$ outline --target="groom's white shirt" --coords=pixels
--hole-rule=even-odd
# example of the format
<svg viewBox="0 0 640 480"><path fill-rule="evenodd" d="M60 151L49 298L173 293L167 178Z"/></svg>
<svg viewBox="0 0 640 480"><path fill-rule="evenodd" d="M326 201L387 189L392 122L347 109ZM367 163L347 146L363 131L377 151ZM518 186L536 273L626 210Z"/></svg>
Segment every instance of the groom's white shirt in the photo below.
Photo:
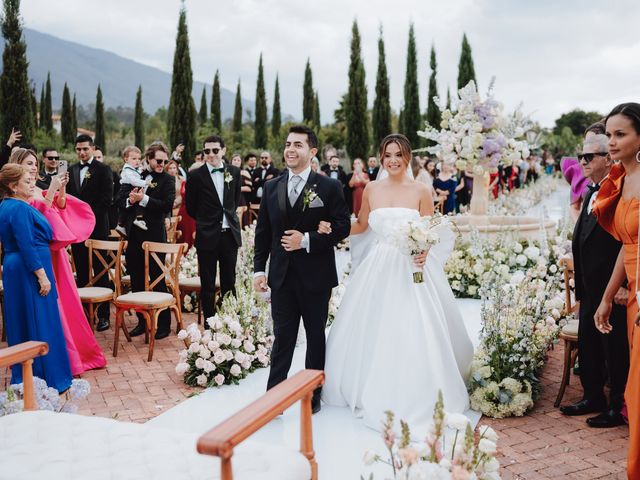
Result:
<svg viewBox="0 0 640 480"><path fill-rule="evenodd" d="M287 192L288 196L290 195L294 187L294 186L291 180L294 175L298 175L301 179L300 185L305 186L308 180L309 176L311 172L311 168L310 164L307 168L298 174L293 173L290 168L288 171L288 175ZM301 241L301 249L306 250L308 254L310 251L310 244L309 233L305 232ZM265 275L265 272L254 272L254 278ZM299 193L302 194L302 191Z"/></svg>

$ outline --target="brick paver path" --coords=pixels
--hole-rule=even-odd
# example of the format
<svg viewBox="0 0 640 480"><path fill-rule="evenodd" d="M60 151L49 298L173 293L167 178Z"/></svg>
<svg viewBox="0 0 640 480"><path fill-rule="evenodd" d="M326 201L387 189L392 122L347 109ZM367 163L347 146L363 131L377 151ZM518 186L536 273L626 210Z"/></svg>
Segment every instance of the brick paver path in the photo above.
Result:
<svg viewBox="0 0 640 480"><path fill-rule="evenodd" d="M592 429L586 426L585 417L564 417L553 406L561 376L563 346L559 344L550 354L542 376L542 394L534 409L526 417L497 420L483 418L479 424L492 426L499 434L499 455L502 479L576 479L613 478L626 479L625 471L628 430L627 426L610 429ZM108 367L102 370L88 372L82 376L91 383L92 391L86 400L79 403L79 413L114 418L127 421L144 422L181 402L200 389L187 387L175 372L178 351L183 345L174 335L156 343L153 362L146 362L147 348L141 336L128 343L122 334L118 358L112 357L113 327L109 331L95 334L107 357ZM578 378L573 375L562 404L579 400L582 394ZM7 379L7 372L3 370L0 374L0 389L4 389ZM194 322L195 316L185 314L185 323Z"/></svg>

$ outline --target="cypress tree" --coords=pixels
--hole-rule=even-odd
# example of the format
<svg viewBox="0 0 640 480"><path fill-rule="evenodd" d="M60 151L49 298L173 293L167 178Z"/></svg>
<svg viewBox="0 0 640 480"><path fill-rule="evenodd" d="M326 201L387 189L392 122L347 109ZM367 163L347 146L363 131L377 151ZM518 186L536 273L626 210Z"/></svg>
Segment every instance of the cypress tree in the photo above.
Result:
<svg viewBox="0 0 640 480"><path fill-rule="evenodd" d="M41 129L44 128L45 108L45 97L44 84L42 84L41 89L39 108L39 119L38 123L34 126L41 128Z"/></svg>
<svg viewBox="0 0 640 480"><path fill-rule="evenodd" d="M52 99L51 88L50 73L48 73L47 78L45 90L45 97L44 118L40 120L43 125L45 131L49 132L53 131L53 121L52 117L53 113L52 106Z"/></svg>
<svg viewBox="0 0 640 480"><path fill-rule="evenodd" d="M61 135L63 144L66 146L74 143L75 137L75 132L73 129L73 119L71 99L69 90L66 81L63 89L61 113Z"/></svg>
<svg viewBox="0 0 640 480"><path fill-rule="evenodd" d="M170 144L173 148L181 142L185 148L181 158L190 163L195 155L196 112L195 103L192 96L193 81L189 49L189 42L184 3L180 10L173 65L171 92L168 113L168 131Z"/></svg>
<svg viewBox="0 0 640 480"><path fill-rule="evenodd" d="M346 115L347 136L346 145L347 152L351 158L359 157L364 158L368 154L369 144L369 137L367 119L367 90L365 80L365 72L363 63L361 57L361 41L357 23L354 19L352 27L351 50L349 72L349 86L347 94Z"/></svg>
<svg viewBox="0 0 640 480"><path fill-rule="evenodd" d="M441 121L441 113L439 108L433 98L438 96L436 78L437 68L436 55L434 46L432 44L430 56L430 63L431 73L429 81L427 111L426 120L429 125L438 129Z"/></svg>
<svg viewBox="0 0 640 480"><path fill-rule="evenodd" d="M72 104L72 123L73 133L75 137L77 134L77 127L78 129L77 123L77 119L76 112L77 114L76 99L76 94L74 93Z"/></svg>
<svg viewBox="0 0 640 480"><path fill-rule="evenodd" d="M0 76L0 110L2 114L0 128L0 138L7 139L14 127L20 130L24 139L31 139L35 128L31 110L30 87L28 78L28 63L26 53L26 45L22 33L22 24L19 11L20 5L20 0L4 0L4 11L2 17L2 34L5 40L2 74Z"/></svg>
<svg viewBox="0 0 640 480"><path fill-rule="evenodd" d="M379 145L384 137L391 133L391 118L390 95L390 90L386 64L384 40L383 38L382 27L380 27L380 33L378 41L378 51L379 55L377 75L376 79L375 96L372 114L373 139L376 146Z"/></svg>
<svg viewBox="0 0 640 480"><path fill-rule="evenodd" d="M104 110L104 106L102 93L100 85L98 85L96 100L95 113L96 117L95 124L95 134L94 143L101 148L103 154L107 155L106 146L105 129Z"/></svg>
<svg viewBox="0 0 640 480"><path fill-rule="evenodd" d="M271 131L273 139L278 139L280 134L281 126L281 114L280 101L279 82L279 78L277 74L276 78L274 92L274 98L272 115L271 126Z"/></svg>
<svg viewBox="0 0 640 480"><path fill-rule="evenodd" d="M254 146L257 148L266 148L267 144L267 108L262 57L261 53L259 60L257 84L256 90L255 113Z"/></svg>
<svg viewBox="0 0 640 480"><path fill-rule="evenodd" d="M477 86L475 71L471 48L465 33L463 36L461 53L458 68L459 71L458 76L458 90L466 86L472 79Z"/></svg>
<svg viewBox="0 0 640 480"><path fill-rule="evenodd" d="M236 96L235 100L234 113L232 121L232 132L240 132L242 129L242 109L241 92L240 79L238 81Z"/></svg>
<svg viewBox="0 0 640 480"><path fill-rule="evenodd" d="M221 133L222 127L221 109L220 92L220 88L219 73L216 69L216 72L214 78L212 90L211 111L211 116L212 124L213 128L216 133Z"/></svg>
<svg viewBox="0 0 640 480"><path fill-rule="evenodd" d="M144 113L142 101L142 89L140 84L136 96L135 108L134 117L134 142L137 147L142 150L144 149Z"/></svg>
<svg viewBox="0 0 640 480"><path fill-rule="evenodd" d="M412 23L409 30L409 36L407 52L407 57L406 76L404 88L404 97L403 124L401 128L411 143L413 148L419 147L419 139L417 132L421 127L421 115L419 103L419 95L417 71L417 57L414 28Z"/></svg>
<svg viewBox="0 0 640 480"><path fill-rule="evenodd" d="M312 76L312 72L310 64L310 59L307 59L305 70L304 78L303 91L303 122L310 125L313 121L314 97L314 93Z"/></svg>
<svg viewBox="0 0 640 480"><path fill-rule="evenodd" d="M446 108L450 110L451 108L451 100L450 89L451 88L447 87L447 95Z"/></svg>
<svg viewBox="0 0 640 480"><path fill-rule="evenodd" d="M38 124L38 108L36 96L36 89L35 84L32 84L30 90L30 102L32 118L32 122L35 128Z"/></svg>
<svg viewBox="0 0 640 480"><path fill-rule="evenodd" d="M207 87L203 86L199 114L198 114L200 125L205 125L207 121L207 112L208 108L207 105L206 92L206 88Z"/></svg>
<svg viewBox="0 0 640 480"><path fill-rule="evenodd" d="M319 96L317 90L314 97L314 108L313 123L314 127L316 130L316 134L318 133L321 127L321 119L320 115Z"/></svg>

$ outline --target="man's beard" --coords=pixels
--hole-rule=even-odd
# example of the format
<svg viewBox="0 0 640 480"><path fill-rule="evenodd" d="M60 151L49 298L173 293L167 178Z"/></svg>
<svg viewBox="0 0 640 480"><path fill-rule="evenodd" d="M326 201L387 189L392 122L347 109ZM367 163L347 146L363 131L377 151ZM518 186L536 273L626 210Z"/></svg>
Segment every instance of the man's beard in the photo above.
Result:
<svg viewBox="0 0 640 480"><path fill-rule="evenodd" d="M261 164L264 167L266 167L270 164L266 161L262 161Z"/></svg>

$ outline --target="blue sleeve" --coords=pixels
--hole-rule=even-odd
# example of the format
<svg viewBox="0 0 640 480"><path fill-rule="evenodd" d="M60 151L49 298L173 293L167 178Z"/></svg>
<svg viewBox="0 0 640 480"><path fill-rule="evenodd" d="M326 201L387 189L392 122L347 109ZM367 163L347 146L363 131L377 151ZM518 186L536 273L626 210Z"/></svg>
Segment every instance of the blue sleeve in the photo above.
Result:
<svg viewBox="0 0 640 480"><path fill-rule="evenodd" d="M11 219L11 223L16 241L18 247L22 258L26 267L29 272L34 272L43 267L41 260L35 248L36 241L35 234L35 226L36 218L34 214L35 209L25 204L25 208L21 208L15 209Z"/></svg>

